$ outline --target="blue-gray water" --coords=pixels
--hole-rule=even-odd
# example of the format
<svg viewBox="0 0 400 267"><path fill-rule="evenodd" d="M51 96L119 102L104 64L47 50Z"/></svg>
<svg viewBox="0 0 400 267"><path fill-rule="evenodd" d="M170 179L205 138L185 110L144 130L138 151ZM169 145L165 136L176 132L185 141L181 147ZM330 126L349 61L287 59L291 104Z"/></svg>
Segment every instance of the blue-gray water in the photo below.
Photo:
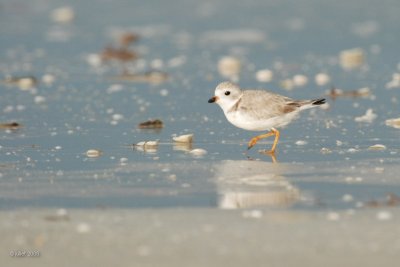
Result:
<svg viewBox="0 0 400 267"><path fill-rule="evenodd" d="M245 1L239 4L228 1L93 1L1 1L0 8L0 75L3 80L8 75L17 77L33 75L40 81L34 90L22 90L14 85L0 84L0 123L16 121L24 126L16 131L0 130L0 209L10 209L28 207L127 207L136 208L159 207L219 207L223 208L260 206L302 209L330 209L362 207L374 200L384 204L389 193L400 195L399 170L399 130L385 125L385 120L400 117L398 98L400 88L386 89L394 73L400 72L399 42L400 4L396 0L376 1ZM327 97L330 108L305 111L299 119L283 130L274 164L271 157L259 154L256 150L271 146L272 140L262 141L245 156L247 141L257 133L241 130L229 124L218 106L207 103L218 83L225 80L217 71L218 61L225 56L235 56L243 63L238 83L245 88L263 88L298 99L322 97L333 86L348 91L369 87L372 93L366 97ZM141 73L155 68L169 74L170 80L160 84L114 80L124 67L117 63L90 65L88 58L99 53L108 45L116 45L116 38L125 31L140 34L140 40L131 47L141 55L138 61L126 64L125 68ZM360 47L365 52L365 64L352 70L344 70L339 63L339 51ZM198 158L174 146L171 135L194 133L193 148L206 149L207 155ZM50 18L52 10L67 5L74 10L75 18L69 23L57 23ZM280 82L297 74L307 75L309 82L304 86L284 91ZM138 122L159 118L166 126L159 132L138 130ZM155 152L137 151L129 145L146 140L161 140ZM271 83L259 83L255 77L256 70L270 68L275 74ZM331 83L318 87L313 77L320 72L330 74ZM365 114L370 107L378 117L371 122L355 122L354 118ZM86 156L87 149L100 149L103 155L93 159ZM46 84L41 80L45 74L55 77L54 83ZM376 151L367 148L376 144L385 144L386 150ZM115 114L123 114L123 119L112 122ZM306 141L306 145L296 145L298 140ZM238 172L231 171L234 166L241 166ZM245 199L253 194L253 202ZM225 200L234 206L224 206Z"/></svg>

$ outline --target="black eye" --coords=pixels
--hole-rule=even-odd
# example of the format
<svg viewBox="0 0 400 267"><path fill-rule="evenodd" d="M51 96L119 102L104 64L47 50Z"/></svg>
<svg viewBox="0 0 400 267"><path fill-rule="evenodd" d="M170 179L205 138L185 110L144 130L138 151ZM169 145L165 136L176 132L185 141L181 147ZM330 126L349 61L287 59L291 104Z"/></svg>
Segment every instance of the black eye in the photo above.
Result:
<svg viewBox="0 0 400 267"><path fill-rule="evenodd" d="M230 91L226 91L225 94L225 95L229 96L227 95L230 95Z"/></svg>

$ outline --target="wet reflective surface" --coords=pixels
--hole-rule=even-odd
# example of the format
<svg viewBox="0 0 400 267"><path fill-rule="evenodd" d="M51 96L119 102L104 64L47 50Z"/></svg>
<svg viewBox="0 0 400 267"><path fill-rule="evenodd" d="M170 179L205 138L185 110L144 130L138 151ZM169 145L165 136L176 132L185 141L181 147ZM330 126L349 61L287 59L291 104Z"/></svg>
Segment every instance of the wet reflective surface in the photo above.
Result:
<svg viewBox="0 0 400 267"><path fill-rule="evenodd" d="M399 117L398 92L395 73L399 71L399 62L396 58L398 38L395 30L399 5L394 1L386 1L378 5L373 2L366 12L355 15L360 3L355 1L346 4L301 2L296 13L287 12L290 4L258 1L240 4L224 3L192 3L196 8L194 14L183 12L190 7L183 4L181 13L168 6L162 11L149 4L142 4L132 13L127 2L99 1L94 10L88 2L69 6L74 16L53 14L62 3L42 1L4 1L0 7L2 40L0 70L3 77L1 88L1 122L5 125L16 122L18 127L1 127L1 208L36 207L204 207L227 208L276 206L293 209L353 208L373 199L385 198L387 193L400 194L396 173L399 151L399 129L385 125L385 120ZM325 108L305 111L300 118L283 130L275 159L256 151L270 147L272 140L265 140L246 153L246 142L258 133L238 129L228 123L218 106L206 103L218 83L226 79L217 69L218 62L224 55L240 60L240 72L231 77L245 88L265 88L298 99L326 96L330 105ZM120 46L139 55L137 59L118 55L102 62L100 56L103 48ZM274 75L270 83L257 82L255 73L261 69L270 69ZM157 129L140 129L138 125L149 119L161 119L164 127ZM174 143L171 136L194 133L194 142L187 144ZM339 52L359 46L361 54L347 59ZM321 86L314 82L314 77L321 73L329 74L330 81ZM153 140L160 141L156 147L138 147L133 144ZM102 152L98 157L90 158L85 153L92 148ZM227 13L239 10L242 16L232 21ZM383 149L368 149L375 144L384 144ZM130 38L125 32L134 32L140 39ZM225 171L237 168L235 176ZM353 201L341 201L345 194ZM105 16L90 16L95 11ZM341 14L339 19L330 14Z"/></svg>

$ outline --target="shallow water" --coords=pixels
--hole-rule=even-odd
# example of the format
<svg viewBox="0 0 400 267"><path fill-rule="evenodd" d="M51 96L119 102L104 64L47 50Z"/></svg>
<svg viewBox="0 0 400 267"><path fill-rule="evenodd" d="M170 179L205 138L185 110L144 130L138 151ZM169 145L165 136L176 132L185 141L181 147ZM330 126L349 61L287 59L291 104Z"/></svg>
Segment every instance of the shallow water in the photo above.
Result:
<svg viewBox="0 0 400 267"><path fill-rule="evenodd" d="M3 77L33 75L40 81L34 89L22 90L15 85L0 84L1 123L15 121L23 125L19 130L0 130L0 209L60 207L89 208L97 207L128 208L202 207L223 208L246 208L251 207L311 210L363 208L374 200L384 204L389 193L400 195L400 190L397 172L399 168L399 130L385 125L385 120L399 117L398 88L388 89L384 87L399 70L397 25L400 6L396 1L386 1L365 5L360 1L321 3L317 1L301 1L294 6L288 1L253 1L234 4L229 1L184 3L178 11L173 4L133 3L126 1L91 1L69 4L59 1L2 1L0 7L0 72ZM270 147L272 140L264 140L246 154L246 142L257 133L237 129L228 123L219 107L207 103L218 83L226 79L217 72L217 61L226 54L241 59L242 65L238 83L243 87L264 88L298 99L322 97L333 86L348 91L369 87L371 92L370 96L328 98L329 108L305 111L299 119L283 130L275 159L256 151ZM131 63L90 64L90 59L108 45L116 45L116 39L123 32L137 32L142 39L131 47L140 54L139 60ZM170 80L159 84L114 79L124 68L132 72L142 73L154 69L167 73ZM361 47L365 54L365 64L352 70L344 70L339 63L339 51ZM76 17L69 23L56 23L49 17L53 9L70 4ZM307 85L289 90L282 89L281 82L298 74L307 75ZM159 131L141 130L136 127L141 121L160 118L166 126ZM178 146L172 142L172 135L195 133L192 146ZM262 83L255 79L256 70L270 68L275 74L271 83ZM143 151L133 148L132 144L149 140L161 141L156 149ZM332 80L324 86L315 85L314 76L321 72L329 74ZM363 116L370 107L378 117L371 122L355 122L355 117ZM102 150L102 156L89 159L85 153L90 149ZM207 154L198 158L188 152L195 148L205 149ZM384 144L386 149L379 151L367 149L374 144ZM44 75L51 75L55 81L47 84L41 80Z"/></svg>

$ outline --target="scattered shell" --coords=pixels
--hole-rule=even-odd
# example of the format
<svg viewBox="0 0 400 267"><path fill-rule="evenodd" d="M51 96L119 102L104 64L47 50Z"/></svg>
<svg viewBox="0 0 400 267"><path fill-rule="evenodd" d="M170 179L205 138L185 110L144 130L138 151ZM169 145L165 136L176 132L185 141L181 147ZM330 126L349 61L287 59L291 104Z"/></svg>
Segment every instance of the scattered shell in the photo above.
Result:
<svg viewBox="0 0 400 267"><path fill-rule="evenodd" d="M184 134L186 135L175 136L172 138L175 142L186 143L190 143L194 140L193 139L194 134Z"/></svg>
<svg viewBox="0 0 400 267"><path fill-rule="evenodd" d="M103 61L106 61L115 60L124 62L136 60L139 56L133 51L129 50L126 48L114 48L110 46L105 48L102 52L100 56Z"/></svg>
<svg viewBox="0 0 400 267"><path fill-rule="evenodd" d="M228 78L232 78L237 76L240 73L241 69L241 63L239 59L234 57L228 56L221 58L218 63L218 70L221 75Z"/></svg>
<svg viewBox="0 0 400 267"><path fill-rule="evenodd" d="M383 210L384 211L380 211L376 214L376 218L379 220L384 221L392 219L393 216L391 212Z"/></svg>
<svg viewBox="0 0 400 267"><path fill-rule="evenodd" d="M157 119L153 120L149 120L141 123L137 126L141 129L158 129L163 128L163 122L161 120Z"/></svg>
<svg viewBox="0 0 400 267"><path fill-rule="evenodd" d="M121 114L113 114L112 117L113 120L118 121L124 119L124 116Z"/></svg>
<svg viewBox="0 0 400 267"><path fill-rule="evenodd" d="M262 218L263 214L264 213L260 210L247 210L242 212L242 216L245 218L252 218L257 219Z"/></svg>
<svg viewBox="0 0 400 267"><path fill-rule="evenodd" d="M90 158L94 158L99 157L102 155L102 151L100 150L94 149L90 149L86 151L86 156Z"/></svg>
<svg viewBox="0 0 400 267"><path fill-rule="evenodd" d="M143 147L147 148L154 147L158 146L159 140L154 140L156 141L142 141L135 144L134 145L134 146L139 147Z"/></svg>
<svg viewBox="0 0 400 267"><path fill-rule="evenodd" d="M333 99L337 98L338 97L366 97L370 95L371 93L371 92L370 88L366 87L364 87L359 89L350 91L344 91L340 89L336 88L332 88L327 94L329 96Z"/></svg>
<svg viewBox="0 0 400 267"><path fill-rule="evenodd" d="M298 87L300 87L305 86L308 82L308 78L307 76L298 74L298 75L293 76L293 84Z"/></svg>
<svg viewBox="0 0 400 267"><path fill-rule="evenodd" d="M354 198L353 196L349 194L346 194L342 196L342 200L345 202L351 202L355 199Z"/></svg>
<svg viewBox="0 0 400 267"><path fill-rule="evenodd" d="M368 109L364 115L357 117L356 116L354 120L357 122L359 122L372 123L377 117L377 113L376 115L373 111L373 109Z"/></svg>
<svg viewBox="0 0 400 267"><path fill-rule="evenodd" d="M113 77L114 79L126 81L137 82L146 82L152 84L160 84L168 80L169 79L169 75L167 73L159 71L148 71L148 72L136 74L130 74L128 73Z"/></svg>
<svg viewBox="0 0 400 267"><path fill-rule="evenodd" d="M51 19L56 22L61 23L68 23L70 22L74 19L75 15L73 8L68 6L64 6L66 7L61 7L53 10L51 13Z"/></svg>
<svg viewBox="0 0 400 267"><path fill-rule="evenodd" d="M207 151L205 149L197 148L198 149L194 149L189 152L191 154L194 156L198 156L199 157L203 156L207 154Z"/></svg>
<svg viewBox="0 0 400 267"><path fill-rule="evenodd" d="M328 219L326 220L333 221L338 221L340 218L340 214L335 212L329 212L326 217Z"/></svg>
<svg viewBox="0 0 400 267"><path fill-rule="evenodd" d="M119 42L121 46L126 47L133 43L138 41L139 39L139 35L134 33L129 32L122 34L119 38Z"/></svg>
<svg viewBox="0 0 400 267"><path fill-rule="evenodd" d="M263 69L256 72L256 78L258 82L262 82L264 83L271 82L273 78L273 72L271 70L267 69Z"/></svg>
<svg viewBox="0 0 400 267"><path fill-rule="evenodd" d="M400 88L400 73L394 73L392 76L392 80L387 83L386 84L385 86L387 89Z"/></svg>
<svg viewBox="0 0 400 267"><path fill-rule="evenodd" d="M284 89L289 91L293 89L294 87L294 83L292 79L284 79L286 80L282 80L280 83L280 86Z"/></svg>
<svg viewBox="0 0 400 267"><path fill-rule="evenodd" d="M347 69L347 70L356 68L364 64L365 58L364 52L363 49L359 48L353 48L355 49L345 50L341 51L339 56L340 60L340 65L341 63L342 68Z"/></svg>
<svg viewBox="0 0 400 267"><path fill-rule="evenodd" d="M55 81L55 76L54 76L50 74L46 74L42 76L42 79L43 83L44 83L49 86L53 84Z"/></svg>
<svg viewBox="0 0 400 267"><path fill-rule="evenodd" d="M34 97L34 102L37 104L42 104L46 102L46 98L43 96L38 96L40 95Z"/></svg>
<svg viewBox="0 0 400 267"><path fill-rule="evenodd" d="M315 83L320 86L324 86L328 84L331 80L330 76L328 74L324 73L319 73L315 75Z"/></svg>
<svg viewBox="0 0 400 267"><path fill-rule="evenodd" d="M9 123L0 123L0 129L5 129L16 130L22 127L22 125L16 122L13 122Z"/></svg>
<svg viewBox="0 0 400 267"><path fill-rule="evenodd" d="M385 150L386 148L386 146L381 144L376 144L371 146L367 149L372 150Z"/></svg>
<svg viewBox="0 0 400 267"><path fill-rule="evenodd" d="M388 126L393 127L397 129L400 129L400 118L392 118L394 119L389 119L385 121L385 124Z"/></svg>
<svg viewBox="0 0 400 267"><path fill-rule="evenodd" d="M79 223L76 228L76 231L79 233L89 233L91 230L91 226L87 223Z"/></svg>
<svg viewBox="0 0 400 267"><path fill-rule="evenodd" d="M303 146L307 144L308 142L304 140L299 140L294 143L299 146Z"/></svg>
<svg viewBox="0 0 400 267"><path fill-rule="evenodd" d="M323 147L322 149L321 147L320 153L325 154L331 154L332 152L333 151L327 148Z"/></svg>
<svg viewBox="0 0 400 267"><path fill-rule="evenodd" d="M29 90L33 88L37 85L37 80L36 78L32 76L14 77L8 76L10 77L6 77L2 82L3 83L10 85L18 86L21 90Z"/></svg>

